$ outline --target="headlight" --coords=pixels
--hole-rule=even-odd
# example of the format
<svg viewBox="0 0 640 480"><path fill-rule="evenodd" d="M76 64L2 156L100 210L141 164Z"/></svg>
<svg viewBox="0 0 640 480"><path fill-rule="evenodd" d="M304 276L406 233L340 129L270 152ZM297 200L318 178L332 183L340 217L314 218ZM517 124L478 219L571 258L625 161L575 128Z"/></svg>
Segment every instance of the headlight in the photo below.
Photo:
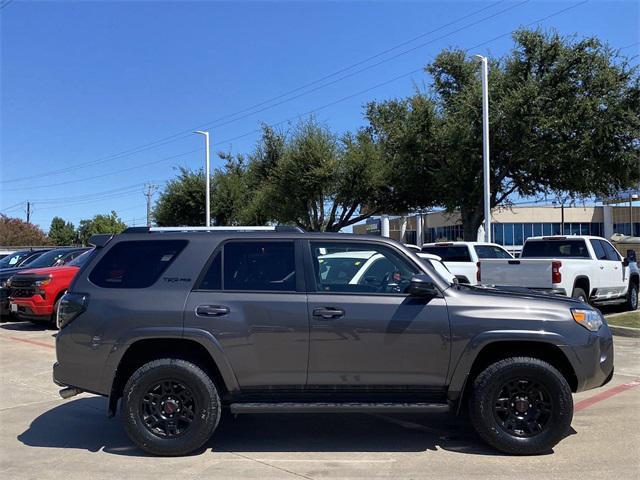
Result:
<svg viewBox="0 0 640 480"><path fill-rule="evenodd" d="M588 309L584 309L572 308L571 311L574 320L581 325L591 331L597 331L602 326L603 322L603 318L599 311L592 310Z"/></svg>
<svg viewBox="0 0 640 480"><path fill-rule="evenodd" d="M51 283L51 276L48 277L40 280L38 280L34 282L34 286L38 287L43 286L45 286Z"/></svg>

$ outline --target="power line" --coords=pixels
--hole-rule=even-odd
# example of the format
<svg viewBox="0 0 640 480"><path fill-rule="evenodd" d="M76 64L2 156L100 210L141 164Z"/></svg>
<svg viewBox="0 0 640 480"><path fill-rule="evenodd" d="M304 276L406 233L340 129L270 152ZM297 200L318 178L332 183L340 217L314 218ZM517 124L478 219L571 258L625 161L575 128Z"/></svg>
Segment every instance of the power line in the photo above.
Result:
<svg viewBox="0 0 640 480"><path fill-rule="evenodd" d="M11 3L14 1L12 0L5 0L4 2L0 4L0 10L4 9L5 8Z"/></svg>
<svg viewBox="0 0 640 480"><path fill-rule="evenodd" d="M245 118L290 101L313 92L371 68L391 60L441 39L495 17L505 12L528 2L527 0L493 14L433 40L420 45L363 69L329 83L257 111L218 125L222 121L252 110L309 87L379 57L419 39L436 32L504 2L501 0L450 22L435 29L403 42L351 65L324 76L316 80L251 106L197 126L137 147L91 161L64 168L41 173L41 175L55 175L98 164L106 160L118 159L185 138L190 135L194 129L198 129L208 126L222 126ZM30 176L0 181L0 183L24 181L37 176Z"/></svg>

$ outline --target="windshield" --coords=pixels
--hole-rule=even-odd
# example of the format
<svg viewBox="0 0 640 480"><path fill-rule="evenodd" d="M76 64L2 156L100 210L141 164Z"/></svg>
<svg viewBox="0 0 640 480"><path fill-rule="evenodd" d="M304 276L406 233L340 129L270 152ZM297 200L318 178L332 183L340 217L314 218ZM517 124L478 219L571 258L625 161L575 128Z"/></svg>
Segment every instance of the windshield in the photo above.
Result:
<svg viewBox="0 0 640 480"><path fill-rule="evenodd" d="M19 265L20 262L32 252L29 251L19 251L8 255L0 260L0 268L10 268Z"/></svg>
<svg viewBox="0 0 640 480"><path fill-rule="evenodd" d="M84 253L83 253L71 261L66 265L71 266L77 266L79 267L85 264L88 259L90 258L91 254L94 250L90 250Z"/></svg>
<svg viewBox="0 0 640 480"><path fill-rule="evenodd" d="M489 245L477 245L474 247L478 257L483 259L496 258L513 258L511 254L501 248L497 246Z"/></svg>
<svg viewBox="0 0 640 480"><path fill-rule="evenodd" d="M585 241L581 239L560 239L558 240L550 240L526 241L521 254L521 258L590 258Z"/></svg>
<svg viewBox="0 0 640 480"><path fill-rule="evenodd" d="M63 249L56 249L44 253L35 260L29 264L29 268L37 268L48 267L52 266L59 260L71 252L73 250Z"/></svg>

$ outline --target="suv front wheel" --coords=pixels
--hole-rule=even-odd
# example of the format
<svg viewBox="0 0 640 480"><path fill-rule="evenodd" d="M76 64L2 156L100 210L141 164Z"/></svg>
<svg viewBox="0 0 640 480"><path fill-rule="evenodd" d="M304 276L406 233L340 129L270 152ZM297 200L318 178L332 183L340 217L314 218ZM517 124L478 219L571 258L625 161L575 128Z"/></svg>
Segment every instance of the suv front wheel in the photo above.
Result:
<svg viewBox="0 0 640 480"><path fill-rule="evenodd" d="M152 454L166 456L176 456L188 454L200 448L210 437L219 422L221 409L219 395L211 378L197 365L181 359L158 359L145 364L136 370L128 380L123 393L123 418L125 430L133 442L141 449Z"/></svg>
<svg viewBox="0 0 640 480"><path fill-rule="evenodd" d="M551 365L539 359L526 357L514 357L501 360L489 366L475 378L469 407L470 418L477 432L488 444L501 451L512 454L527 455L538 454L547 452L568 434L573 414L573 404L570 386L560 372Z"/></svg>

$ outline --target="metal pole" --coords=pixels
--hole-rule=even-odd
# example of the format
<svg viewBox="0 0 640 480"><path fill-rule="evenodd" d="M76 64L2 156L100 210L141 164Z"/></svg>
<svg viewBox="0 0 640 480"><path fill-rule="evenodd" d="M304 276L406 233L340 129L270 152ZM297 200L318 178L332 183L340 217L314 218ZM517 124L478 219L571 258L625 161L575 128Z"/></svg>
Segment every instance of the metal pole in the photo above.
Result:
<svg viewBox="0 0 640 480"><path fill-rule="evenodd" d="M193 133L201 134L205 136L205 157L206 161L205 172L206 187L205 208L205 226L209 227L211 215L210 214L210 156L209 131L197 131Z"/></svg>
<svg viewBox="0 0 640 480"><path fill-rule="evenodd" d="M475 55L481 61L482 67L481 77L482 79L482 104L483 126L483 183L484 191L483 195L484 205L484 219L485 241L492 242L491 221L490 188L490 164L489 159L490 155L489 144L489 115L488 80L488 60L486 56Z"/></svg>
<svg viewBox="0 0 640 480"><path fill-rule="evenodd" d="M633 196L630 192L629 197L629 214L630 236L633 236Z"/></svg>
<svg viewBox="0 0 640 480"><path fill-rule="evenodd" d="M561 204L561 235L564 235L565 233L565 226L564 207L564 199Z"/></svg>

